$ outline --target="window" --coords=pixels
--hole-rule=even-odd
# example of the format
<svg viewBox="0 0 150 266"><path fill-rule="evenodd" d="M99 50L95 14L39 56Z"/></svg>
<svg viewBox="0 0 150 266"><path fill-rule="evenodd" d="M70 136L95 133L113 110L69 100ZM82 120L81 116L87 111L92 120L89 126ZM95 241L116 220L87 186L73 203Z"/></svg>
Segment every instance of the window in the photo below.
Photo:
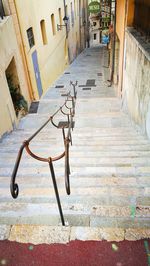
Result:
<svg viewBox="0 0 150 266"><path fill-rule="evenodd" d="M51 15L51 19L52 31L53 35L56 35L56 30L55 23L55 19L54 14Z"/></svg>
<svg viewBox="0 0 150 266"><path fill-rule="evenodd" d="M33 28L31 26L27 31L27 35L30 48L32 48L35 44L33 32Z"/></svg>
<svg viewBox="0 0 150 266"><path fill-rule="evenodd" d="M41 28L41 31L43 43L45 46L47 43L47 37L46 33L45 20L41 20L40 24Z"/></svg>
<svg viewBox="0 0 150 266"><path fill-rule="evenodd" d="M61 8L58 9L59 17L59 25L62 25L63 21L62 23L62 17Z"/></svg>
<svg viewBox="0 0 150 266"><path fill-rule="evenodd" d="M65 13L68 18L68 6L66 4L65 9Z"/></svg>
<svg viewBox="0 0 150 266"><path fill-rule="evenodd" d="M71 21L73 27L74 25L74 15L72 1L71 3Z"/></svg>
<svg viewBox="0 0 150 266"><path fill-rule="evenodd" d="M98 39L97 38L97 34L95 32L94 36L94 40Z"/></svg>

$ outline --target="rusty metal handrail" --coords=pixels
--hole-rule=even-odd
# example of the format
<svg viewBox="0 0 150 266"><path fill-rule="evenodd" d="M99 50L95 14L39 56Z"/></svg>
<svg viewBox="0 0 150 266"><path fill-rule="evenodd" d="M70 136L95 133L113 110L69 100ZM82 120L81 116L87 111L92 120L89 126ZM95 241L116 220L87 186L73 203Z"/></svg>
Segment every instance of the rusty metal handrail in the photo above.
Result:
<svg viewBox="0 0 150 266"><path fill-rule="evenodd" d="M71 127L73 130L73 118L75 111L75 99L73 95L72 97L70 92L69 92L65 101L63 105L51 116L49 118L32 136L23 142L19 150L15 164L12 174L10 184L10 188L11 194L13 198L17 198L19 194L19 187L17 183L16 182L16 178L20 163L24 149L25 149L28 154L35 159L39 161L46 162L50 165L49 166L53 183L56 198L60 215L61 221L64 227L65 223L61 205L60 200L59 194L56 181L54 168L53 166L53 162L61 159L65 156L65 181L66 191L69 196L70 192L70 183L69 178L70 174L69 155L69 144L72 144ZM56 157L50 157L46 158L40 157L32 152L29 146L30 142L34 139L45 126L50 122L56 127L58 128L58 124L57 126L53 121L54 116L59 113L60 112L68 117L68 132L66 136L64 126L62 129L64 144L65 151ZM66 107L67 102L70 101L70 97L72 102L72 107L67 109L71 110L69 114L63 113L62 110L64 106Z"/></svg>

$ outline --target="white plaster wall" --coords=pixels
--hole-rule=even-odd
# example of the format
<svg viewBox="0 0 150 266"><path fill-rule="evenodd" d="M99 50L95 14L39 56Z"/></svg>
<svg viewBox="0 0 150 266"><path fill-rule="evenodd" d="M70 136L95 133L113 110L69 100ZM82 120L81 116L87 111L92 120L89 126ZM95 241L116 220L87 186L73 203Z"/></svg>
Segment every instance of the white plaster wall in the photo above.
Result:
<svg viewBox="0 0 150 266"><path fill-rule="evenodd" d="M126 108L131 118L135 123L135 124L139 126L144 133L150 138L150 57L144 46L140 42L132 33L132 29L127 29L125 37L125 61L124 66L123 89L123 103L124 109Z"/></svg>

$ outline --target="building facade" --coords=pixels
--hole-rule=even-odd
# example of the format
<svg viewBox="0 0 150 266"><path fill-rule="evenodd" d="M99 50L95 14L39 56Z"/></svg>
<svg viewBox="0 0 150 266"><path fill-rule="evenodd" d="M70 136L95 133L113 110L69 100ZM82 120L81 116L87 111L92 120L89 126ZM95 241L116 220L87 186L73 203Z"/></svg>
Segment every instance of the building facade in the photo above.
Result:
<svg viewBox="0 0 150 266"><path fill-rule="evenodd" d="M1 1L0 19L0 88L1 86L0 93L0 137L7 132L11 131L17 124L19 120L21 114L21 110L26 109L28 109L31 100L25 67L22 58L20 48L18 45L17 39L14 26L12 17L10 13L8 2L4 2L3 6ZM18 99L22 99L22 106L18 104Z"/></svg>
<svg viewBox="0 0 150 266"><path fill-rule="evenodd" d="M57 0L53 1L45 0L44 1L38 0L28 0L24 1L20 0L0 0L1 14L4 12L4 19L0 21L0 56L1 60L0 65L0 69L1 73L0 78L0 84L2 84L2 96L0 100L3 103L0 105L2 118L0 128L0 137L6 132L12 130L19 120L20 112L18 116L18 111L16 105L14 105L10 91L13 88L15 92L19 89L21 100L25 105L29 107L31 102L39 99L54 81L86 46L87 7L87 0Z"/></svg>
<svg viewBox="0 0 150 266"><path fill-rule="evenodd" d="M19 24L26 56L29 73L31 81L33 94L35 99L39 99L42 95L53 82L65 69L68 64L74 60L81 50L85 48L85 38L83 21L86 20L85 12L86 8L86 0L58 0L54 1L44 0L45 1L38 0L28 1L17 0L14 1L17 15L18 15ZM63 18L67 18L66 25Z"/></svg>

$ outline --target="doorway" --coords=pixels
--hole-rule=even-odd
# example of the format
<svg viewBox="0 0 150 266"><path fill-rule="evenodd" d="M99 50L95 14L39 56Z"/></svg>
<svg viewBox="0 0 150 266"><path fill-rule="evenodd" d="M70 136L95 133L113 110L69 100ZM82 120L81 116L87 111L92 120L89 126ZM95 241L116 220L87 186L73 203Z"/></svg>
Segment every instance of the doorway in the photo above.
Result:
<svg viewBox="0 0 150 266"><path fill-rule="evenodd" d="M28 107L27 103L22 94L21 93L19 80L17 70L15 61L14 57L13 57L5 72L7 82L9 90L13 105L16 115L17 118L20 112L23 114L21 115L23 115L27 113Z"/></svg>

